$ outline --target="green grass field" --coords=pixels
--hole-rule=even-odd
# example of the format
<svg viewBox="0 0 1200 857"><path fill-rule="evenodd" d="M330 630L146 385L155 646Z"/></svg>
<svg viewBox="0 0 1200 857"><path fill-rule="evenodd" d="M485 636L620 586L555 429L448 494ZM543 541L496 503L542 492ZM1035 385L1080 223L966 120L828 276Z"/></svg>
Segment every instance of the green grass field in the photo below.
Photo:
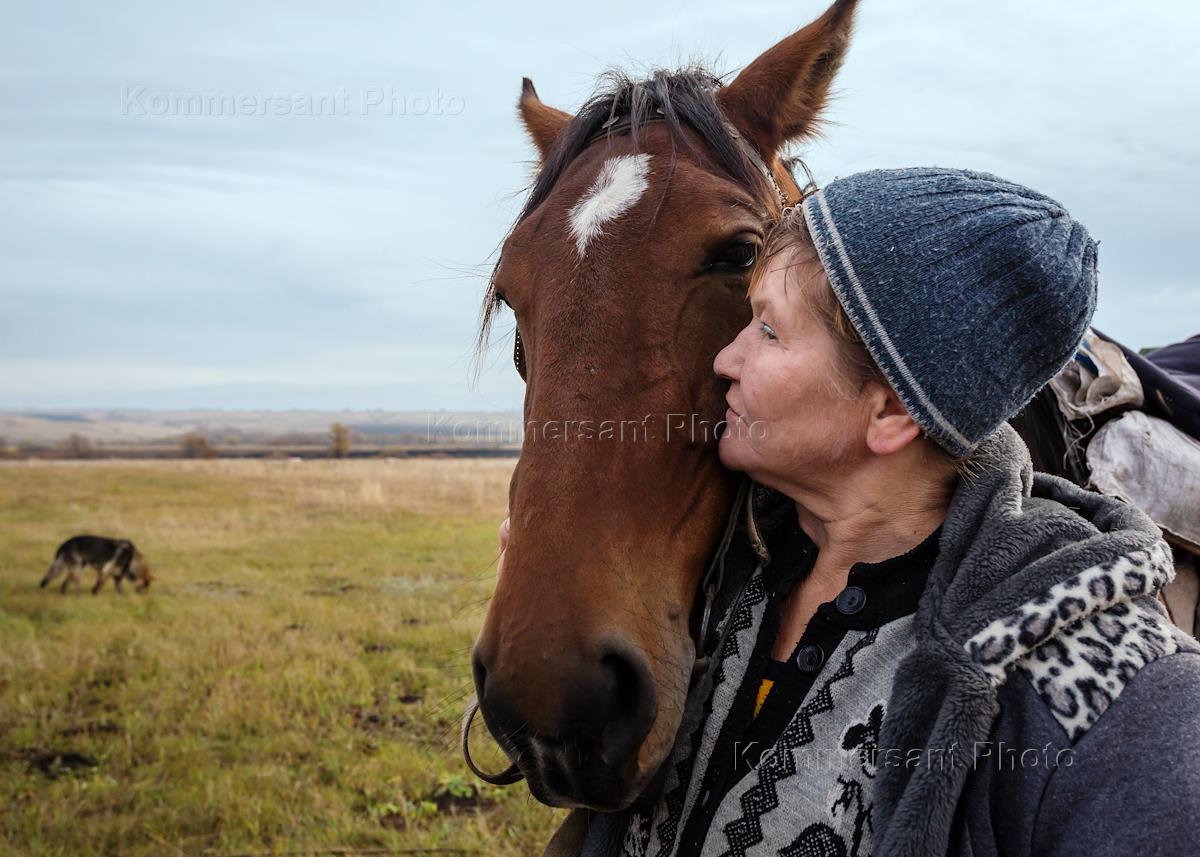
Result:
<svg viewBox="0 0 1200 857"><path fill-rule="evenodd" d="M557 819L520 785L504 790L481 787L466 771L457 749L458 722L470 688L469 650L494 580L497 524L503 513L511 461L381 460L334 462L11 462L0 464L0 853L43 855L154 854L410 853L411 849L506 855L538 853ZM93 597L90 582L66 595L37 586L59 542L83 532L131 538L145 552L158 578L148 594L117 594L110 583Z"/></svg>

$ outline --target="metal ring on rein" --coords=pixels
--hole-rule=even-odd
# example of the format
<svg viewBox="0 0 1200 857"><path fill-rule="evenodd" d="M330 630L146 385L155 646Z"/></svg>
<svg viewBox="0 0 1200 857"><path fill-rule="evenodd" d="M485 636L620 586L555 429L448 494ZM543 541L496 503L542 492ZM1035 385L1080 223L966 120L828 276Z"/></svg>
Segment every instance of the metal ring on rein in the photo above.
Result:
<svg viewBox="0 0 1200 857"><path fill-rule="evenodd" d="M505 786L514 784L522 780L524 776L515 763L510 765L507 769L497 774L489 774L480 769L473 761L469 747L469 730L475 716L479 710L478 700L472 700L464 714L462 725L461 740L462 752L468 768L478 777L487 783L498 786Z"/></svg>

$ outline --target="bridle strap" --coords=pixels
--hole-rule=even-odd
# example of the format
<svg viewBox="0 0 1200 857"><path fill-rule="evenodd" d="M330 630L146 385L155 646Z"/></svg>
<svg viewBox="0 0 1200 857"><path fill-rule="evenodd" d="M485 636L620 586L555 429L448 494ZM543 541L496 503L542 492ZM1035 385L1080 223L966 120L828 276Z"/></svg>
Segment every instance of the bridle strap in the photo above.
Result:
<svg viewBox="0 0 1200 857"><path fill-rule="evenodd" d="M788 197L778 182L774 173L765 162L757 148L747 141L731 123L724 121L727 130L736 141L746 156L764 176L774 190L780 203L781 209L786 209L789 204Z"/></svg>
<svg viewBox="0 0 1200 857"><path fill-rule="evenodd" d="M513 359L514 365L520 377L524 380L526 379L526 372L523 345L519 328L514 323L514 348Z"/></svg>
<svg viewBox="0 0 1200 857"><path fill-rule="evenodd" d="M725 129L736 142L743 153L763 176L773 189L782 208L788 208L789 200L774 174L756 147L746 140L739 130L726 119L721 119ZM632 132L634 124L630 115L614 114L584 143L584 149L597 141ZM656 108L656 113L640 120L637 124L639 128L644 125L666 121L666 117L661 108Z"/></svg>
<svg viewBox="0 0 1200 857"><path fill-rule="evenodd" d="M696 650L696 657L700 659L706 657L705 644L710 632L709 625L711 621L713 604L724 583L725 567L725 560L736 529L736 525L750 489L751 479L743 474L727 520L721 540L701 583L700 593L704 600L701 618L695 638Z"/></svg>

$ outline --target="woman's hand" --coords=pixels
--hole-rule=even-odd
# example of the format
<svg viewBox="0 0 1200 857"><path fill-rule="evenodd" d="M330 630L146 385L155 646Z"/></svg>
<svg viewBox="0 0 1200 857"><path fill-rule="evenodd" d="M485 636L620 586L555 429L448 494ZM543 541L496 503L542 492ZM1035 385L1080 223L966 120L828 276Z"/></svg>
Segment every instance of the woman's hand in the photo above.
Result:
<svg viewBox="0 0 1200 857"><path fill-rule="evenodd" d="M500 553L497 564L497 577L501 573L503 565L504 555L507 545L509 537L510 517L506 515L499 527L498 534Z"/></svg>

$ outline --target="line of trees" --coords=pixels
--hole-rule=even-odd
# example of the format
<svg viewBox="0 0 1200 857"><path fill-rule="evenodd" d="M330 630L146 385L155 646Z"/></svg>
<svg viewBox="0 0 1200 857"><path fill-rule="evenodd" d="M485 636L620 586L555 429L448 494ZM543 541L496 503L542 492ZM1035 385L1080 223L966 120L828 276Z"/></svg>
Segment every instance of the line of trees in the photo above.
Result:
<svg viewBox="0 0 1200 857"><path fill-rule="evenodd" d="M64 439L44 445L28 442L12 447L5 437L0 437L0 459L11 458L44 457L64 459L89 459L106 456L107 449L103 443L98 444L83 434L73 433ZM210 434L197 429L184 434L176 441L180 456L187 459L211 459L220 455L218 443ZM336 421L329 428L327 438L327 454L330 459L349 459L355 438L351 427ZM283 435L256 442L278 447L312 447L320 443L321 434L315 433ZM227 434L220 442L234 446L240 445L243 438ZM163 448L156 443L146 444L147 449Z"/></svg>

